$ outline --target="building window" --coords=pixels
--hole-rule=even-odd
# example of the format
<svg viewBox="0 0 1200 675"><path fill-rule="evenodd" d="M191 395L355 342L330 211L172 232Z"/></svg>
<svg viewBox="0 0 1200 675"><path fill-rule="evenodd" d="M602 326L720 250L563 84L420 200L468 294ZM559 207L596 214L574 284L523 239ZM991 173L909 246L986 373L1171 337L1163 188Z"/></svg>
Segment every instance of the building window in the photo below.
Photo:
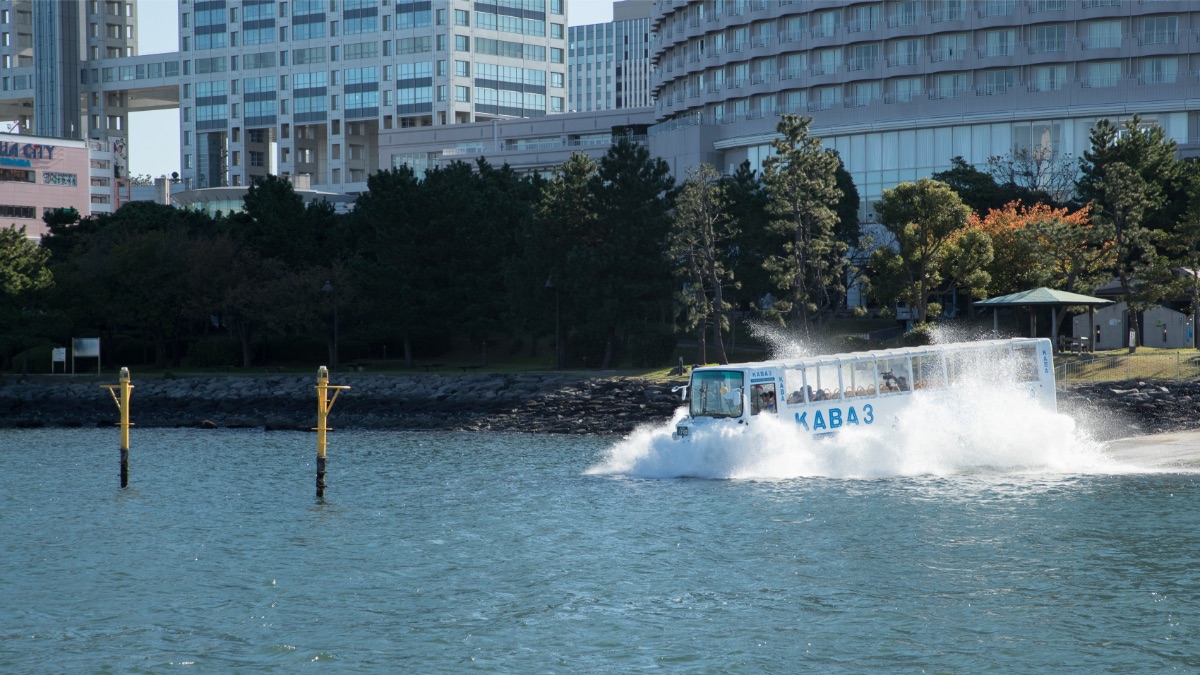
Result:
<svg viewBox="0 0 1200 675"><path fill-rule="evenodd" d="M966 36L963 34L950 34L948 35L938 35L935 39L935 47L930 55L933 62L962 60L966 47Z"/></svg>
<svg viewBox="0 0 1200 675"><path fill-rule="evenodd" d="M1150 58L1142 60L1141 84L1168 84L1177 82L1178 70L1178 58Z"/></svg>
<svg viewBox="0 0 1200 675"><path fill-rule="evenodd" d="M1010 56L1014 55L1015 39L1015 31L1012 29L989 31L985 34L985 53L987 57Z"/></svg>
<svg viewBox="0 0 1200 675"><path fill-rule="evenodd" d="M1086 49L1120 48L1122 39L1122 23L1119 19L1109 21L1097 21L1087 24L1087 36L1083 42Z"/></svg>
<svg viewBox="0 0 1200 675"><path fill-rule="evenodd" d="M1003 69L1005 70L989 71L984 74L984 86L981 93L988 95L1007 93L1009 89L1013 86L1015 79L1014 71L1011 69Z"/></svg>
<svg viewBox="0 0 1200 675"><path fill-rule="evenodd" d="M1061 52L1065 50L1066 40L1066 25L1051 25L1049 26L1038 26L1033 28L1033 39L1029 50L1034 53Z"/></svg>
<svg viewBox="0 0 1200 675"><path fill-rule="evenodd" d="M265 166L265 153L261 151L248 151L249 166L254 167L261 167Z"/></svg>
<svg viewBox="0 0 1200 675"><path fill-rule="evenodd" d="M1032 80L1029 88L1033 91L1054 91L1061 90L1066 80L1066 65L1058 65L1056 66L1040 66L1032 68Z"/></svg>
<svg viewBox="0 0 1200 675"><path fill-rule="evenodd" d="M454 13L455 26L470 26L470 15L469 11L456 9Z"/></svg>
<svg viewBox="0 0 1200 675"><path fill-rule="evenodd" d="M1142 44L1175 44L1178 40L1178 17L1148 17L1143 20Z"/></svg>
<svg viewBox="0 0 1200 675"><path fill-rule="evenodd" d="M1121 76L1121 61L1110 61L1108 62L1093 62L1087 64L1087 73L1086 78L1083 83L1084 87L1095 88L1105 88L1117 86Z"/></svg>
<svg viewBox="0 0 1200 675"><path fill-rule="evenodd" d="M911 38L897 41L895 44L895 53L890 59L889 66L912 66L917 65L922 51L922 38ZM799 68L802 70L803 66Z"/></svg>
<svg viewBox="0 0 1200 675"><path fill-rule="evenodd" d="M950 73L936 76L936 84L934 90L930 92L930 97L936 99L944 99L955 98L966 89L966 75L962 73Z"/></svg>
<svg viewBox="0 0 1200 675"><path fill-rule="evenodd" d="M0 217L22 217L27 220L37 218L37 207L18 207L18 205L8 204L0 204Z"/></svg>

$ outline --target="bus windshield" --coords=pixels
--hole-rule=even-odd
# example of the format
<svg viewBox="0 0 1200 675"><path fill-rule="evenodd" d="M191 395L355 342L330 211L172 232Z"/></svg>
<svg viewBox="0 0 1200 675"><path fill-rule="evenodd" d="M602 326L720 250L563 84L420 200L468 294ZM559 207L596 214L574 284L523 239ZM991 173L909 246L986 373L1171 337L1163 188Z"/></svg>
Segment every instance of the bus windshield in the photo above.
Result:
<svg viewBox="0 0 1200 675"><path fill-rule="evenodd" d="M700 371L693 372L690 389L691 395L690 413L692 417L741 417L743 410L743 373L739 371Z"/></svg>

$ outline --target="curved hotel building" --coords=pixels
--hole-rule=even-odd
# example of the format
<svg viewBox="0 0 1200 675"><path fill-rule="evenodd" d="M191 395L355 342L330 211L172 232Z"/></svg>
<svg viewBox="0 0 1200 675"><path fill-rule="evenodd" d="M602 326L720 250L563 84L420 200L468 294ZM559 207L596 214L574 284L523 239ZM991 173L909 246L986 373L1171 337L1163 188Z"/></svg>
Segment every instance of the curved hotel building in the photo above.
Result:
<svg viewBox="0 0 1200 675"><path fill-rule="evenodd" d="M812 115L811 132L839 151L863 198L862 216L868 223L883 189L946 169L956 154L977 165L1015 151L1042 149L1057 158L1078 157L1087 147L1089 130L1099 118L1121 120L1140 112L1146 124L1158 124L1187 152L1200 136L1200 53L1200 4L1184 0L894 0L859 2L823 0L706 0L686 3L658 0L651 16L656 124L651 130L651 146L681 177L685 168L706 161L727 172L746 160L760 169L780 114Z"/></svg>

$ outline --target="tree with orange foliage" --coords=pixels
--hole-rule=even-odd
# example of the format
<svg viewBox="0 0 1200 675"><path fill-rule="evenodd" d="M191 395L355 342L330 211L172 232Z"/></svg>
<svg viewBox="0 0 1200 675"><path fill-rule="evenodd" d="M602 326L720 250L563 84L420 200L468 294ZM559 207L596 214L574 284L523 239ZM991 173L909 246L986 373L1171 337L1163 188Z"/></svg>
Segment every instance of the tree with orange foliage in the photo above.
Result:
<svg viewBox="0 0 1200 675"><path fill-rule="evenodd" d="M988 269L993 282L989 290L997 296L1045 286L1076 293L1090 293L1110 277L1116 251L1112 229L1091 222L1087 206L1075 212L1039 203L1027 206L1017 202L1011 202L1001 209L992 209L984 218L973 217L971 224L989 235L993 241L994 257ZM1056 314L1056 322L1061 323L1069 309L1063 307Z"/></svg>

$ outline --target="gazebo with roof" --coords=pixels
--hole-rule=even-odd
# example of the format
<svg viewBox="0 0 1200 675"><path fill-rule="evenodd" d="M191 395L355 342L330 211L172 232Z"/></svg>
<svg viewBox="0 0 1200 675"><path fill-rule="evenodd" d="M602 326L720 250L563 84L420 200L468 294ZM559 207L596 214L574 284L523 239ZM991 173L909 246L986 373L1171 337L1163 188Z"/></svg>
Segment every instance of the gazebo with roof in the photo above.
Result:
<svg viewBox="0 0 1200 675"><path fill-rule="evenodd" d="M1087 306L1089 314L1089 337L1095 329L1094 320L1095 306L1111 304L1112 300L1042 287L1035 289L974 302L973 307L993 309L993 330L998 332L998 309L1002 307L1050 307L1054 309L1065 306ZM1036 337L1036 313L1031 312L1030 321L1030 337ZM1052 342L1058 347L1058 332L1057 321L1052 321ZM1080 339L1086 341L1087 337Z"/></svg>

